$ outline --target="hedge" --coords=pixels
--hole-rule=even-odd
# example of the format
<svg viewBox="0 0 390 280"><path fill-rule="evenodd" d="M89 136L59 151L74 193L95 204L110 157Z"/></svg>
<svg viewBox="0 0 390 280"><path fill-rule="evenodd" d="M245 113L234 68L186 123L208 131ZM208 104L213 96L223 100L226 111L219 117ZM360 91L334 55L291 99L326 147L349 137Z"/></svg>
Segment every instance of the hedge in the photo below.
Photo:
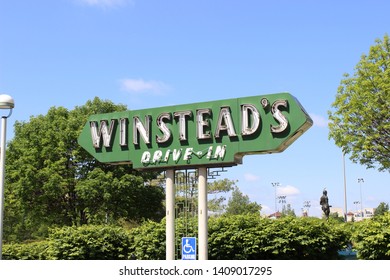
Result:
<svg viewBox="0 0 390 280"><path fill-rule="evenodd" d="M352 230L352 240L354 247L357 251L357 256L359 259L374 260L390 260L390 213L388 212L383 215L376 216L371 219L367 219L360 222L354 223L354 227Z"/></svg>
<svg viewBox="0 0 390 280"><path fill-rule="evenodd" d="M349 242L350 238L349 232L345 230L339 224L315 218L299 218L287 217L275 220L261 218L257 215L239 215L235 216L225 216L214 218L210 218L208 231L209 259L214 260L276 259L285 260L292 259L296 260L303 259L338 259L338 250L345 248ZM165 259L165 220L161 223L148 222L133 230L130 235L132 240L132 249L136 259L151 260ZM182 219L177 219L176 232L177 258L180 258L180 240L182 236L197 236L196 225L196 219L190 219L186 228Z"/></svg>
<svg viewBox="0 0 390 280"><path fill-rule="evenodd" d="M3 244L2 256L4 260L48 260L48 255L49 241L34 241L36 242L23 243L17 244L19 243Z"/></svg>
<svg viewBox="0 0 390 280"><path fill-rule="evenodd" d="M8 260L13 259L46 260L101 260L105 259L112 260L119 260L131 258L130 247L130 239L127 231L120 227L90 225L78 227L67 227L51 229L48 240L44 241L36 242L25 244L6 244L3 248L3 258Z"/></svg>
<svg viewBox="0 0 390 280"><path fill-rule="evenodd" d="M322 219L306 217L293 218L287 217L275 220L261 218L257 215L243 215L214 217L209 219L209 259L220 260L266 259L283 260L337 259L339 250L343 249L351 242L357 251L359 259L390 259L390 213L356 223L337 223L331 220L327 221ZM136 228L129 230L119 227L104 225L100 226L94 225L78 227L68 227L52 229L47 240L22 244L3 244L3 259L20 259L41 260L50 259L83 260L87 259L94 260L105 259L110 260L131 259L154 260L165 260L165 218L160 223L148 221ZM181 259L180 252L181 237L188 236L197 236L197 221L195 217L187 220L180 218L176 220L176 238L177 258Z"/></svg>

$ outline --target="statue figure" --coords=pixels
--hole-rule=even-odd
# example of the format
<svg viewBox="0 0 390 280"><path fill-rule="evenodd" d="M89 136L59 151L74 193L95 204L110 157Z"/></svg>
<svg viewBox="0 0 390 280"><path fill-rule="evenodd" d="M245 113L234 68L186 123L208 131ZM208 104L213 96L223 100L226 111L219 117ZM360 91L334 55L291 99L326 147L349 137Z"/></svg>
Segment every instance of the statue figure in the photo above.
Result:
<svg viewBox="0 0 390 280"><path fill-rule="evenodd" d="M323 192L323 194L320 199L320 205L322 206L322 210L328 220L330 212L330 207L328 198L326 189L324 189Z"/></svg>

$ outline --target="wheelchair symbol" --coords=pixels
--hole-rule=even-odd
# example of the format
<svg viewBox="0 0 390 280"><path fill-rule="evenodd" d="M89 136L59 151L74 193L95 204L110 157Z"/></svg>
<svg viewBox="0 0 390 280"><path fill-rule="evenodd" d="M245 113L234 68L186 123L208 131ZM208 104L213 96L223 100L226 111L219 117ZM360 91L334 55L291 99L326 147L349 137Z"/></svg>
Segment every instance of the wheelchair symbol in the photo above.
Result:
<svg viewBox="0 0 390 280"><path fill-rule="evenodd" d="M186 244L183 245L183 250L185 254L187 254L194 253L195 251L195 250L189 243L189 239L187 239L185 240Z"/></svg>

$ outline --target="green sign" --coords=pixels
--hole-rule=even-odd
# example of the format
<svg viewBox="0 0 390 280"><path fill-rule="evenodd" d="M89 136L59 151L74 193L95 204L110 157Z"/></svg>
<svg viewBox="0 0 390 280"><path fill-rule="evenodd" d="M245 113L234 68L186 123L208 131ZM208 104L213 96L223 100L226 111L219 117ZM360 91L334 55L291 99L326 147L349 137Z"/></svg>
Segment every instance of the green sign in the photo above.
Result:
<svg viewBox="0 0 390 280"><path fill-rule="evenodd" d="M288 93L275 94L247 97L165 107L100 114L90 116L78 139L79 144L100 162L117 164L126 163L131 163L134 169L164 169L203 166L233 166L241 163L244 155L282 152L294 141L312 125L312 120L297 100Z"/></svg>

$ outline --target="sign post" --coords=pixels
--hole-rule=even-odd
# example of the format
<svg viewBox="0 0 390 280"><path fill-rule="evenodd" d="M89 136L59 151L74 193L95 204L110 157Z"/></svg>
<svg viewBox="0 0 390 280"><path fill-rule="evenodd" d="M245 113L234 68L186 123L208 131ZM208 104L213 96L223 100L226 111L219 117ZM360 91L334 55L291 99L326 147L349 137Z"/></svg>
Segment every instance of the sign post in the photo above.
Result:
<svg viewBox="0 0 390 280"><path fill-rule="evenodd" d="M175 260L175 183L174 185L175 172L172 168L166 171L166 260Z"/></svg>
<svg viewBox="0 0 390 280"><path fill-rule="evenodd" d="M131 164L135 170L167 170L166 191L166 214L167 218L166 233L166 259L175 259L174 247L175 233L174 221L175 217L174 205L175 199L174 172L178 169L198 168L199 178L199 207L198 211L199 241L199 259L207 260L207 213L207 168L234 166L242 163L243 156L253 154L266 154L282 152L312 126L313 122L297 99L288 93L272 94L237 98L198 103L94 115L90 116L78 139L78 143L100 162L114 164Z"/></svg>
<svg viewBox="0 0 390 280"><path fill-rule="evenodd" d="M198 182L198 226L199 250L199 260L208 260L208 214L207 191L207 168L201 167L198 171L199 175Z"/></svg>

